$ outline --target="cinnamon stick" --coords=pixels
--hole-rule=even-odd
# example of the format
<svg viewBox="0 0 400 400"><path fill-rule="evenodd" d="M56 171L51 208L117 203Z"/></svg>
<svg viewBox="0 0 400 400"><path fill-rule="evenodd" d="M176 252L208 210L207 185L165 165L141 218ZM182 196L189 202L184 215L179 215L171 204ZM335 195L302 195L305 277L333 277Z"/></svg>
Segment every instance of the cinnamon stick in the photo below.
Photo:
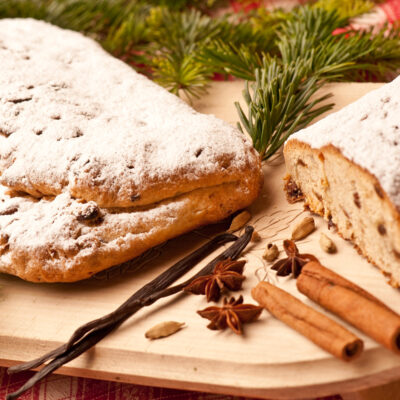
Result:
<svg viewBox="0 0 400 400"><path fill-rule="evenodd" d="M265 308L274 316L309 339L317 345L330 353L336 357L345 361L349 361L358 357L361 353L363 349L363 342L359 338L337 323L323 314L315 310L302 302L287 292L267 282L260 282L256 287L252 289L252 296L261 306Z"/></svg>
<svg viewBox="0 0 400 400"><path fill-rule="evenodd" d="M375 340L396 353L400 354L400 316L375 297L358 286L344 278L317 262L309 262L304 266L300 275L297 280L297 287L299 291L320 305L354 326Z"/></svg>

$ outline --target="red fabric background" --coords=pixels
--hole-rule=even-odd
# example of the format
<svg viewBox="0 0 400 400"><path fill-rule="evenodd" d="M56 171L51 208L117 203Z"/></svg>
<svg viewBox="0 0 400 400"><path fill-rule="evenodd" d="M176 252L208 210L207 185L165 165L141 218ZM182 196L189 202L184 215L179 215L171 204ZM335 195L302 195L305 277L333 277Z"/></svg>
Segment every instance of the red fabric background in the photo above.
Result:
<svg viewBox="0 0 400 400"><path fill-rule="evenodd" d="M250 400L249 398L237 397L231 396L170 389L159 388L90 379L78 378L74 378L58 375L52 375L21 396L20 400ZM4 400L6 395L15 391L34 374L30 372L18 374L14 376L8 376L5 368L0 368L0 400ZM341 396L330 396L330 397L315 399L318 400L341 400Z"/></svg>

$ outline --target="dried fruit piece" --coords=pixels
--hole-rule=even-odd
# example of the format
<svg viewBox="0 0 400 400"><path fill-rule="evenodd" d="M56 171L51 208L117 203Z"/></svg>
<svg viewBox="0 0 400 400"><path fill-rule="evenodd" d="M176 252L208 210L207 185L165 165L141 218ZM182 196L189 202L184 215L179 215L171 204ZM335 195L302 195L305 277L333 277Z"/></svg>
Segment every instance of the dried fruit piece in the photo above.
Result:
<svg viewBox="0 0 400 400"><path fill-rule="evenodd" d="M385 224L379 224L377 228L380 235L384 236L385 234L386 236L387 231L384 225Z"/></svg>
<svg viewBox="0 0 400 400"><path fill-rule="evenodd" d="M275 260L278 256L279 254L279 250L276 244L269 243L267 246L263 255L263 258L267 261L271 262Z"/></svg>
<svg viewBox="0 0 400 400"><path fill-rule="evenodd" d="M92 202L89 202L83 207L79 211L77 215L77 220L81 222L86 221L92 221L98 218L100 214L100 212L99 208L95 202L91 201Z"/></svg>
<svg viewBox="0 0 400 400"><path fill-rule="evenodd" d="M328 253L335 253L337 250L335 243L329 237L323 233L322 232L320 238L319 242L322 249L323 250Z"/></svg>
<svg viewBox="0 0 400 400"><path fill-rule="evenodd" d="M234 217L228 230L231 233L236 231L240 229L249 222L251 218L251 214L247 211L245 210Z"/></svg>
<svg viewBox="0 0 400 400"><path fill-rule="evenodd" d="M6 216L11 215L17 212L18 210L18 206L10 206L8 207L0 210L0 216Z"/></svg>
<svg viewBox="0 0 400 400"><path fill-rule="evenodd" d="M156 325L151 328L145 333L145 337L152 340L161 338L169 336L175 333L181 329L186 324L184 323L172 321L166 321Z"/></svg>
<svg viewBox="0 0 400 400"><path fill-rule="evenodd" d="M284 178L285 180L285 184L284 191L285 189L287 199L289 203L294 203L300 201L304 199L304 196L301 190L289 175Z"/></svg>
<svg viewBox="0 0 400 400"><path fill-rule="evenodd" d="M311 217L306 217L297 225L295 227L292 232L292 240L300 240L304 238L314 231L315 229L315 222L313 218Z"/></svg>

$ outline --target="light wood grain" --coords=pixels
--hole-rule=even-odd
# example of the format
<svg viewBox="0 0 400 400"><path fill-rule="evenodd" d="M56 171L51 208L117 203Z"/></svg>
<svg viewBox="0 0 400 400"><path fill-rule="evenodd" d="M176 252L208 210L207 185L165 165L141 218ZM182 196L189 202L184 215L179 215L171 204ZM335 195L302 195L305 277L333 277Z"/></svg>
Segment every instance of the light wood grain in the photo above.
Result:
<svg viewBox="0 0 400 400"><path fill-rule="evenodd" d="M61 369L59 373L142 384L251 396L296 399L360 390L392 381L400 377L400 358L345 324L365 340L366 350L359 360L349 364L337 360L265 312L258 322L245 326L245 335L240 337L231 332L217 332L206 329L207 322L194 312L207 306L205 300L201 296L179 295L173 298L166 299L137 314L93 349ZM205 240L204 235L211 232L206 229L171 241L160 250L160 255L140 269L123 273L113 270L111 278L104 274L102 278L71 284L32 284L7 275L0 275L0 365L7 366L36 357L64 342L77 326L112 310L118 306L138 288ZM288 278L277 278L269 269L269 264L261 258L266 244L274 241L282 250L282 240L290 236L291 226L306 215L301 204L290 205L286 202L282 188L285 171L282 158L278 158L264 166L265 184L262 195L250 209L253 217L251 222L263 239L261 243L253 243L243 255L248 261L245 271L244 293L245 301L251 302L250 290L261 279L268 279L315 307L312 303L297 292L294 281ZM297 244L301 251L315 254L324 264L370 291L400 313L400 293L385 283L385 279L376 268L360 257L350 244L328 230L325 221L316 217L317 231ZM213 113L233 124L237 119L233 101L241 98L242 82L221 82L213 85L209 94L194 105L202 112ZM373 84L336 84L323 89L335 92L334 101L341 107L377 86ZM187 327L174 335L165 339L150 341L143 334L155 324L167 320L186 321ZM328 233L339 248L335 255L323 253L318 244L320 232Z"/></svg>

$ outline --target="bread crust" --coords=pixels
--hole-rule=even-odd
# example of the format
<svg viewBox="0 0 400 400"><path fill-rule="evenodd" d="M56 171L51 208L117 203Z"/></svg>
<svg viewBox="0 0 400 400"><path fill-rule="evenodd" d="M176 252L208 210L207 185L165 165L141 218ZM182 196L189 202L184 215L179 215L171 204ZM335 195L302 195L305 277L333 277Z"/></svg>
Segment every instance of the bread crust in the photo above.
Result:
<svg viewBox="0 0 400 400"><path fill-rule="evenodd" d="M23 279L34 282L71 282L87 278L100 271L138 256L148 249L200 226L216 222L228 216L233 212L247 206L258 196L260 189L260 181L251 185L237 181L212 187L198 189L161 202L151 206L128 208L98 208L94 202L83 202L73 199L66 192L55 197L36 200L29 196L22 197L14 194L7 194L5 188L0 188L0 271L18 276Z"/></svg>

